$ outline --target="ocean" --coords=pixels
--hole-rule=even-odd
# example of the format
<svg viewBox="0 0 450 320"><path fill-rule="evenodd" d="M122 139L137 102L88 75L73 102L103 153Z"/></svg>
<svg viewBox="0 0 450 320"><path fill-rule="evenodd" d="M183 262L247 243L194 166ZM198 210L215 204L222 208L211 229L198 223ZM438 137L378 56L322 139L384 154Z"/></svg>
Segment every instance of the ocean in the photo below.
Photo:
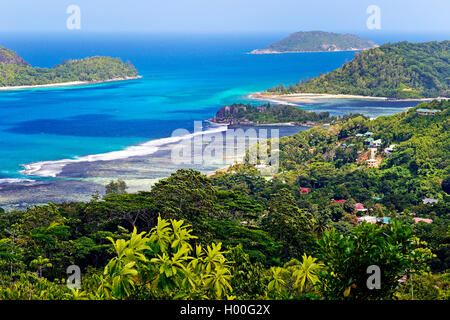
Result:
<svg viewBox="0 0 450 320"><path fill-rule="evenodd" d="M126 179L131 191L148 190L154 182L181 167L190 167L206 172L217 169L221 165L175 165L171 163L167 146L174 141L171 135L177 128L193 132L194 122L210 119L221 106L237 102L258 104L262 102L249 99L248 94L283 83L287 85L298 82L302 78L311 77L334 70L353 57L355 52L304 53L265 55L252 55L246 54L256 48L263 48L285 34L218 34L214 35L152 34L88 34L67 32L63 34L0 34L0 45L13 50L33 66L50 67L65 60L97 55L119 57L134 64L142 78L133 80L75 87L34 89L0 92L0 208L22 208L31 204L77 200L86 201L95 191L104 192L104 184L117 177ZM417 102L357 100L336 99L298 106L313 111L328 111L334 116L358 111L372 117L397 113L417 104ZM288 135L307 128L299 127L279 127L280 135ZM205 130L224 130L204 121Z"/></svg>

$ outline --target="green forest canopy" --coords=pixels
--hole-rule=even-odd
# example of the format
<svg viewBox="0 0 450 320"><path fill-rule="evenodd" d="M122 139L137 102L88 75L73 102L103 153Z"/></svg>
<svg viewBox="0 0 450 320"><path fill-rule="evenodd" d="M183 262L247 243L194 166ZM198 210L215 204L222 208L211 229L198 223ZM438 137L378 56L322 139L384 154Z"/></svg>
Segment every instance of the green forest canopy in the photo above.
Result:
<svg viewBox="0 0 450 320"><path fill-rule="evenodd" d="M417 98L450 97L450 41L418 43L405 42L386 44L380 47L357 53L354 59L346 63L341 67L329 73L286 87L282 85L269 89L268 91L282 94L293 93L315 93L346 94L400 98Z"/></svg>
<svg viewBox="0 0 450 320"><path fill-rule="evenodd" d="M375 42L350 34L342 34L319 31L310 31L308 32L300 32L292 33L287 37L271 44L267 48L267 49L279 52L309 52L332 51L336 51L372 48L378 46Z"/></svg>
<svg viewBox="0 0 450 320"><path fill-rule="evenodd" d="M450 167L450 101L432 101L393 116L380 117L374 120L358 115L338 120L328 128L319 126L280 139L280 173L267 180L252 165L240 164L209 178L194 170L180 170L155 184L151 191L131 194L113 190L101 200L95 197L88 203L75 202L31 207L24 211L0 212L0 299L333 299L411 299L411 285L417 298L449 300L450 237L448 233L450 205L449 185ZM379 151L383 158L379 168L370 168L356 158L368 150L360 134L372 131L372 137L383 140ZM80 291L69 290L59 279L67 277L66 267L73 264L81 266L84 284ZM389 224L358 224L355 203L362 203L371 216L392 218ZM383 286L381 290L366 290L367 265L381 266ZM415 112L419 108L439 110L435 115L422 115ZM414 223L413 217L433 219L432 224ZM396 144L390 156L383 154L383 147ZM425 196L439 201L432 205L423 203ZM305 187L310 189L308 193L299 192ZM404 275L406 283L397 282ZM342 199L345 203L332 201Z"/></svg>
<svg viewBox="0 0 450 320"><path fill-rule="evenodd" d="M66 61L51 68L46 68L32 67L21 58L13 51L0 47L0 87L10 86L42 85L47 84L77 81L85 81L90 82L101 81L131 77L136 77L138 74L134 66L129 62L124 63L120 58L105 57L97 56L80 59Z"/></svg>
<svg viewBox="0 0 450 320"><path fill-rule="evenodd" d="M323 123L330 122L336 119L336 117L331 117L328 112L322 112L318 113L314 112L309 112L293 106L287 105L278 105L264 104L260 106L253 106L250 104L244 105L246 104L234 104L220 108L216 114L214 120L215 122L238 123L249 123L262 124L290 122L300 123L313 122Z"/></svg>

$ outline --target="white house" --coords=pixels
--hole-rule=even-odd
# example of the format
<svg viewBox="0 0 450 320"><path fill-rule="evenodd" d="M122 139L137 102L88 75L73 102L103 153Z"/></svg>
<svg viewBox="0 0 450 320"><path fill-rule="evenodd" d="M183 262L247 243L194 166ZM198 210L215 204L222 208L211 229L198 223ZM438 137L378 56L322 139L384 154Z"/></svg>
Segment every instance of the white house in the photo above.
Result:
<svg viewBox="0 0 450 320"><path fill-rule="evenodd" d="M426 204L431 204L438 203L438 200L430 198L425 198L424 200L423 198L423 203Z"/></svg>

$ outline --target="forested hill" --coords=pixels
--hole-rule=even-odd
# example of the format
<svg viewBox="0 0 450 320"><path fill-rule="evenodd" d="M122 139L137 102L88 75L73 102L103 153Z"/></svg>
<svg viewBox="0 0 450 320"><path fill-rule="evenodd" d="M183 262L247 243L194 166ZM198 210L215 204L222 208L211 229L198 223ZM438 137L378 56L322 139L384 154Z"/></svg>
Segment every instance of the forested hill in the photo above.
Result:
<svg viewBox="0 0 450 320"><path fill-rule="evenodd" d="M108 184L103 199L96 193L91 201L43 205L5 212L0 207L0 300L32 299L159 300L185 299L189 300L233 298L237 300L287 299L306 300L386 300L394 299L450 300L450 240L449 236L450 210L450 101L434 101L423 103L402 113L372 120L362 116L340 119L329 126L319 126L279 139L280 171L272 176L264 176L252 164L237 164L210 177L193 170L180 169L169 177L156 182L149 191L126 193L126 185L122 180ZM379 265L382 281L380 289L372 290L367 287L368 265ZM82 286L80 290L69 289L67 266L81 266ZM380 165L376 167L366 164L369 151ZM370 147L366 139L379 140L378 147Z"/></svg>
<svg viewBox="0 0 450 320"><path fill-rule="evenodd" d="M46 68L32 67L23 59L13 51L0 47L0 87L11 86L18 86L39 85L77 81L86 81L90 82L103 81L117 79L124 79L136 77L138 74L134 66L130 62L125 63L119 58L104 57L98 56L75 60L66 61L59 65L56 65L52 68Z"/></svg>
<svg viewBox="0 0 450 320"><path fill-rule="evenodd" d="M241 104L231 104L233 105L222 106L217 112L214 118L209 120L217 123L238 124L260 124L283 123L287 123L287 122L299 124L316 123L323 123L330 122L336 118L330 116L328 112L323 112L319 113L306 111L289 105L275 105L265 104L260 106L256 106Z"/></svg>
<svg viewBox="0 0 450 320"><path fill-rule="evenodd" d="M379 96L395 98L419 98L450 97L449 87L450 83L450 40L440 42L415 43L403 42L384 45L380 47L357 53L354 59L334 71L309 80L300 82L287 88L282 85L270 89L267 91L282 93L316 93L347 94L371 96Z"/></svg>
<svg viewBox="0 0 450 320"><path fill-rule="evenodd" d="M310 31L308 32L300 32L292 33L287 37L271 44L266 49L260 50L258 49L251 52L255 54L268 53L299 52L314 52L337 51L363 50L379 46L375 42L350 34L344 34L332 33L321 31Z"/></svg>

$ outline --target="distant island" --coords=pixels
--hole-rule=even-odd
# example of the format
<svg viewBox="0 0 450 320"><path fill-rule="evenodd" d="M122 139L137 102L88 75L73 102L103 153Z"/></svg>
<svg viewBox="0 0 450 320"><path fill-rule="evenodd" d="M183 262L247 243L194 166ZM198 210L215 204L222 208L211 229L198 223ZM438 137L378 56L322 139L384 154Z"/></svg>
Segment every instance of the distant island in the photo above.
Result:
<svg viewBox="0 0 450 320"><path fill-rule="evenodd" d="M224 106L219 109L213 119L209 119L210 122L233 125L253 125L276 124L298 125L309 126L314 126L320 124L329 123L337 118L333 117L330 117L329 112L322 112L318 113L314 112L309 112L290 105L274 105L266 104L259 106L246 105L241 103Z"/></svg>
<svg viewBox="0 0 450 320"><path fill-rule="evenodd" d="M47 86L49 87L63 85L76 85L101 82L134 79L139 77L137 70L129 61L125 63L119 58L97 56L80 59L66 61L51 68L45 68L33 67L29 64L15 52L0 46L0 89L5 89L28 88Z"/></svg>
<svg viewBox="0 0 450 320"><path fill-rule="evenodd" d="M254 54L271 54L278 53L301 52L318 52L341 51L353 51L364 50L379 47L376 43L370 40L364 39L352 34L343 34L320 31L310 31L308 32L300 32L292 33L287 37L271 44L265 49L256 49L249 53Z"/></svg>
<svg viewBox="0 0 450 320"><path fill-rule="evenodd" d="M341 67L329 73L286 87L281 84L266 91L271 94L303 94L308 93L353 95L394 98L399 99L444 98L450 96L449 84L450 70L450 40L439 42L435 41L423 43L417 43L403 42L385 45L355 54L355 58Z"/></svg>

